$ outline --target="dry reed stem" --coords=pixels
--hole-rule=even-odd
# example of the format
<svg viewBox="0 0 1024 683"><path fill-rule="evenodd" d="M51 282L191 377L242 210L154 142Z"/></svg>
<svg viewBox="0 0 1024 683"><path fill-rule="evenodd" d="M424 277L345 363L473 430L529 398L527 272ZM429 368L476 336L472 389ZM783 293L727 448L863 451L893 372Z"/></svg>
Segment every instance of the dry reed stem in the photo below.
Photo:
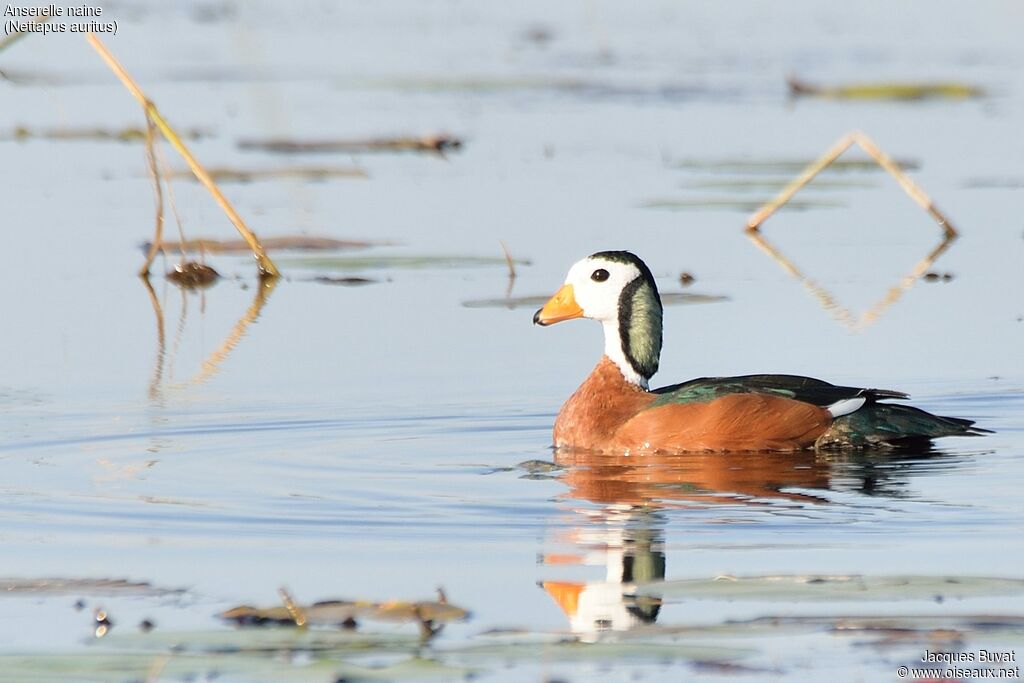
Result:
<svg viewBox="0 0 1024 683"><path fill-rule="evenodd" d="M760 208L748 221L747 227L748 231L757 231L761 223L769 217L780 207L789 201L797 192L811 181L816 175L833 162L854 143L853 133L844 136L825 152L822 156L807 167L773 199Z"/></svg>
<svg viewBox="0 0 1024 683"><path fill-rule="evenodd" d="M166 337L165 322L162 308L156 293L152 286L147 273L142 273L141 276L155 314L157 326L157 353L154 365L153 375L150 382L148 394L151 400L157 398L159 394L159 389L163 379L164 365L166 357Z"/></svg>
<svg viewBox="0 0 1024 683"><path fill-rule="evenodd" d="M0 42L0 51L3 51L28 34L28 32L17 31L5 36ZM41 24L49 21L50 16L38 16L33 21L34 24ZM6 8L8 5L4 4Z"/></svg>
<svg viewBox="0 0 1024 683"><path fill-rule="evenodd" d="M797 280L818 302L825 310L830 312L845 327L852 332L861 332L871 325L911 287L955 241L955 237L945 236L939 245L918 262L909 273L888 289L885 295L856 318L849 309L837 303L834 297L824 288L807 277L784 255L768 242L757 231L750 231L749 236L755 245L780 265L787 274Z"/></svg>
<svg viewBox="0 0 1024 683"><path fill-rule="evenodd" d="M158 683L162 673L170 659L169 655L158 655L152 662L147 672L145 683Z"/></svg>
<svg viewBox="0 0 1024 683"><path fill-rule="evenodd" d="M504 241L499 240L499 242L503 251L507 266L510 279L515 279L517 275L513 259L507 246Z"/></svg>
<svg viewBox="0 0 1024 683"><path fill-rule="evenodd" d="M945 236L950 239L957 237L957 232L944 215L936 208L928 195L908 176L903 172L899 165L884 153L871 139L861 132L855 130L853 134L858 144L881 166L893 176L904 190L916 203L927 211L939 224L943 228Z"/></svg>
<svg viewBox="0 0 1024 683"><path fill-rule="evenodd" d="M203 363L201 370L193 377L186 381L175 384L170 388L175 389L202 384L208 380L218 372L221 365L245 335L250 324L258 318L267 300L279 281L275 278L268 278L256 284L256 292L252 303L221 344Z"/></svg>
<svg viewBox="0 0 1024 683"><path fill-rule="evenodd" d="M152 263L161 248L164 222L164 207L162 187L160 172L157 162L155 150L155 125L147 111L146 116L147 124L145 142L146 155L148 168L154 184L156 211L154 238L146 257L144 264L139 272L140 276L147 277Z"/></svg>
<svg viewBox="0 0 1024 683"><path fill-rule="evenodd" d="M808 166L773 199L760 208L748 221L746 228L749 233L757 232L761 224L779 208L785 204L802 188L854 144L859 145L873 160L894 177L904 191L936 220L943 229L945 237L950 239L957 236L957 232L945 216L936 208L928 195L889 157L866 135L859 131L854 131L843 136L818 159Z"/></svg>
<svg viewBox="0 0 1024 683"><path fill-rule="evenodd" d="M297 627L304 628L307 624L307 619L301 608L295 603L287 589L284 587L279 587L278 592L286 609Z"/></svg>
<svg viewBox="0 0 1024 683"><path fill-rule="evenodd" d="M279 277L279 271L264 250L257 237L246 225L244 221L220 190L203 166L197 161L181 139L131 77L95 34L87 32L86 39L134 97L140 103L164 136L185 160L197 178L207 189L235 227L249 245L257 261L262 277Z"/></svg>
<svg viewBox="0 0 1024 683"><path fill-rule="evenodd" d="M160 148L156 149L166 186L167 190L169 204L176 223L179 237L179 245L185 241L185 237L181 217L176 207L175 197L171 180L172 174L168 164ZM187 256L186 252L183 248L180 250L182 263L187 262ZM163 251L165 245L161 244L161 250Z"/></svg>

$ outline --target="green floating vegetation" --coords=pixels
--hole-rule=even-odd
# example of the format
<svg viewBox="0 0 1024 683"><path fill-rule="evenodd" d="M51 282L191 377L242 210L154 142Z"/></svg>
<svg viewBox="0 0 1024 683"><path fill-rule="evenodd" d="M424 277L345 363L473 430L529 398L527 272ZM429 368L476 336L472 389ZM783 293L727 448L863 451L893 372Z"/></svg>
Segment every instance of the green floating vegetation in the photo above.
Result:
<svg viewBox="0 0 1024 683"><path fill-rule="evenodd" d="M604 85L573 78L484 76L423 77L369 78L355 78L336 81L336 85L341 88L392 90L403 92L466 92L473 93L518 91L531 90L574 91L597 87Z"/></svg>
<svg viewBox="0 0 1024 683"><path fill-rule="evenodd" d="M541 644L529 641L521 642L514 639L510 642L497 642L490 644L477 644L455 649L445 649L445 655L462 660L481 658L503 662L531 662L540 658L549 663L580 662L608 662L641 661L664 662L669 661L726 662L744 658L757 653L755 649L701 644L683 644L676 642L653 642L649 640L631 639L585 642L569 639Z"/></svg>
<svg viewBox="0 0 1024 683"><path fill-rule="evenodd" d="M520 308L536 308L544 305L550 297L550 295L531 296L470 300L462 302L463 306L469 308L506 308L512 310ZM673 292L661 293L662 304L670 305L713 303L727 301L729 297L718 295L710 295Z"/></svg>
<svg viewBox="0 0 1024 683"><path fill-rule="evenodd" d="M789 177L804 170L817 160L812 158L734 158L708 159L690 158L673 161L671 165L675 168L720 173L777 173ZM883 168L873 159L847 159L841 158L830 162L827 171L885 172ZM916 170L920 168L920 161L913 159L895 159L894 161L904 170Z"/></svg>
<svg viewBox="0 0 1024 683"><path fill-rule="evenodd" d="M882 576L842 575L780 575L744 577L722 576L713 578L672 580L644 585L637 590L637 594L673 599L783 601L876 601L953 599L984 596L1024 595L1024 579L988 577L908 575Z"/></svg>
<svg viewBox="0 0 1024 683"><path fill-rule="evenodd" d="M718 191L757 192L779 192L792 182L792 176L769 176L756 176L747 178L704 178L692 179L683 184L683 188ZM821 178L808 185L806 190L847 190L871 188L878 187L877 183L870 180L863 180L840 178Z"/></svg>
<svg viewBox="0 0 1024 683"><path fill-rule="evenodd" d="M308 165L277 168L246 169L225 167L211 167L207 168L209 175L218 182L227 182L246 183L269 180L292 179L318 181L341 178L365 179L369 176L364 169L354 166L317 166ZM194 174L189 170L178 170L173 173L173 177L196 180Z"/></svg>
<svg viewBox="0 0 1024 683"><path fill-rule="evenodd" d="M294 268L344 271L382 269L411 269L497 267L507 268L507 260L502 257L490 257L455 255L379 255L373 256L290 258L278 260L280 264ZM531 265L530 260L513 260L518 265Z"/></svg>
<svg viewBox="0 0 1024 683"><path fill-rule="evenodd" d="M374 242L362 240L340 239L310 235L286 235L261 238L262 246L268 250L321 251L362 249L387 244L382 242ZM203 252L219 254L240 253L249 253L249 245L245 240L239 239L224 240L211 238L195 238L183 242L173 241L162 241L160 247L162 252ZM142 245L143 251L149 251L151 244L147 242Z"/></svg>
<svg viewBox="0 0 1024 683"><path fill-rule="evenodd" d="M979 87L958 82L890 82L866 83L832 86L824 86L810 83L794 78L789 78L788 83L791 94L798 96L809 96L836 99L871 100L913 100L936 99L966 99L985 96L984 90Z"/></svg>
<svg viewBox="0 0 1024 683"><path fill-rule="evenodd" d="M116 630L86 649L67 652L0 655L0 681L57 683L221 678L325 683L338 680L365 681L458 680L496 670L543 661L548 664L585 664L616 666L631 662L721 664L733 667L746 658L774 650L779 638L810 637L819 647L821 634L829 634L847 642L857 635L857 645L888 649L914 642L931 642L940 631L959 642L972 638L987 644L1017 644L1024 633L1024 617L1012 615L970 614L884 615L839 614L809 616L774 614L743 621L652 626L625 632L594 642L584 642L568 633L497 629L471 637L467 643L441 647L426 645L412 633L288 628L228 629L176 632L120 633ZM962 586L960 595L991 595L1006 590L1005 580L976 577L917 577L879 577L866 590L881 602L891 599L878 590L919 590L923 596L940 586L945 597L954 597L949 585ZM824 584L857 577L753 577L759 579L827 579Z"/></svg>
<svg viewBox="0 0 1024 683"><path fill-rule="evenodd" d="M301 683L326 683L330 681L394 681L431 679L441 681L462 680L473 673L471 669L440 664L435 661L414 656L408 656L396 662L370 667L339 660L321 658L305 663L288 661L292 651L282 649L265 653L243 653L229 651L200 655L177 653L88 653L6 656L0 655L0 682L69 683L106 683L114 681L185 680L212 680L220 678ZM376 653L364 650L361 654ZM275 659L268 654L278 654Z"/></svg>
<svg viewBox="0 0 1024 683"><path fill-rule="evenodd" d="M34 129L24 126L16 126L11 132L0 135L0 140L26 141L36 139L67 141L80 141L84 140L95 141L124 142L144 142L146 138L146 131L144 127L126 127L117 129L99 128L68 128ZM198 129L191 129L179 132L182 138L193 140L198 140L212 136L211 132Z"/></svg>
<svg viewBox="0 0 1024 683"><path fill-rule="evenodd" d="M718 199L700 198L698 199L656 199L647 201L641 204L641 208L663 209L670 210L724 210L748 213L758 210L765 204L764 200L752 200L740 198ZM785 208L792 210L805 210L829 208L840 208L845 206L844 202L833 200L798 199L787 202Z"/></svg>

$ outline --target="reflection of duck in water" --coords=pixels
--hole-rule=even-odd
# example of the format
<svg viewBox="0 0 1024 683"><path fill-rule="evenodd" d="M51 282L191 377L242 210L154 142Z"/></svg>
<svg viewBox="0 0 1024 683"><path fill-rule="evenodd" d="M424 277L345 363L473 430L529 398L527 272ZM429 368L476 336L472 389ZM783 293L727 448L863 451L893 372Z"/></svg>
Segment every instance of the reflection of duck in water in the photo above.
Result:
<svg viewBox="0 0 1024 683"><path fill-rule="evenodd" d="M543 562L548 565L563 564L603 565L607 568L604 580L582 582L560 581L545 581L540 584L556 602L569 619L571 631L591 640L600 632L629 630L638 626L655 623L662 603L658 598L633 595L636 583L648 583L664 580L666 567L662 523L656 512L624 506L619 510L607 509L602 516L601 526L577 531L576 543L587 551L582 555L544 555Z"/></svg>
<svg viewBox="0 0 1024 683"><path fill-rule="evenodd" d="M829 490L856 490L865 493L895 493L905 483L902 468L877 470L872 466L873 454L866 453L839 461L811 450L793 453L749 452L726 455L705 453L653 454L638 457L562 449L555 453L556 463L565 468L559 478L569 489L565 497L594 504L574 506L579 519L586 520L569 532L567 539L577 552L544 554L544 565L603 565L606 569L603 581L544 581L541 585L568 617L572 631L586 640L596 638L600 632L627 630L656 621L661 603L657 598L635 595L635 584L663 581L666 570L664 539L665 509L699 505L732 504L754 505L826 503L825 495L814 495ZM916 463L936 467L935 455L924 451ZM905 467L911 467L915 461L905 461Z"/></svg>
<svg viewBox="0 0 1024 683"><path fill-rule="evenodd" d="M759 375L719 378L704 378L648 392L648 381L658 368L662 341L662 308L654 278L644 262L627 251L599 252L578 262L570 269L564 287L533 317L536 324L546 325L582 316L602 321L605 333L605 355L591 374L563 406L554 424L554 446L617 453L774 450L791 451L814 448L900 446L951 435L975 435L985 432L964 419L936 416L910 406L882 402L908 397L900 392L836 386L816 379L787 375Z"/></svg>
<svg viewBox="0 0 1024 683"><path fill-rule="evenodd" d="M567 468L560 480L570 487L570 496L606 505L676 505L686 502L735 502L739 499L768 499L819 502L823 499L808 495L782 491L791 488L824 490L830 487L830 464L824 457L813 452L800 452L783 456L768 452L745 452L728 455L701 453L667 454L648 454L641 458L564 449L556 452L556 462Z"/></svg>

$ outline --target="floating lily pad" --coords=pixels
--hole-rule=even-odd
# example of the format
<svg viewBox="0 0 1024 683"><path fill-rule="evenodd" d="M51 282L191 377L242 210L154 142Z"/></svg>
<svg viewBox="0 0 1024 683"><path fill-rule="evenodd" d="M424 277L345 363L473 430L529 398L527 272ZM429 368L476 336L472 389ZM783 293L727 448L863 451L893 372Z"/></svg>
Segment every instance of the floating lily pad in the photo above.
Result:
<svg viewBox="0 0 1024 683"><path fill-rule="evenodd" d="M553 462L544 460L534 459L521 462L516 465L517 469L524 470L532 474L543 474L565 470L564 467Z"/></svg>
<svg viewBox="0 0 1024 683"><path fill-rule="evenodd" d="M733 210L748 213L758 210L765 202L761 200L751 200L739 198L726 199L699 198L695 199L657 199L644 202L641 207L646 208L677 210ZM791 210L804 210L824 208L839 208L845 206L843 202L831 200L793 199L785 203L785 208Z"/></svg>
<svg viewBox="0 0 1024 683"><path fill-rule="evenodd" d="M290 178L304 180L321 180L343 178L365 179L369 176L362 168L351 166L346 167L338 166L291 166L293 167L247 169L223 167L206 167L207 172L215 181L223 183L230 182L248 183L257 181L286 179ZM180 170L172 172L174 176L187 179L196 180L195 175L189 170Z"/></svg>
<svg viewBox="0 0 1024 683"><path fill-rule="evenodd" d="M754 176L747 178L697 178L684 183L684 187L693 189L750 192L779 192L793 181L792 175L788 177L764 176ZM807 186L806 190L834 190L861 189L877 187L877 183L870 180L859 180L851 178L819 178Z"/></svg>
<svg viewBox="0 0 1024 683"><path fill-rule="evenodd" d="M837 99L882 100L962 99L981 97L985 94L983 89L972 85L956 82L915 82L866 83L832 86L812 84L795 78L789 78L788 83L791 94L799 96L810 96Z"/></svg>
<svg viewBox="0 0 1024 683"><path fill-rule="evenodd" d="M507 662L519 660L532 661L540 657L547 663L584 661L588 662L636 660L646 660L658 662L681 661L717 662L734 660L754 655L756 650L746 648L661 642L641 642L630 639L613 641L583 642L571 637L557 642L542 644L534 642L512 642L477 645L445 650L446 655L464 658L485 658Z"/></svg>
<svg viewBox="0 0 1024 683"><path fill-rule="evenodd" d="M172 677L176 680L216 680L227 676L234 680L284 681L298 683L326 683L330 681L394 681L431 679L443 681L462 680L472 673L471 669L444 665L434 661L413 656L383 665L368 667L331 659L319 659L309 662L289 662L290 652L282 650L277 660L263 654L242 654L230 651L209 655L190 655L178 653L129 654L123 653L82 653L39 656L0 656L0 681L32 681L36 683L79 683L156 680L155 674L162 680Z"/></svg>
<svg viewBox="0 0 1024 683"><path fill-rule="evenodd" d="M137 142L143 142L146 137L146 131L144 127L127 127L118 129L96 128L67 128L33 129L26 126L17 126L10 132L0 136L0 140L8 140L25 141L33 139L40 139L66 141ZM178 131L180 138L191 140L198 140L210 136L211 132L198 129Z"/></svg>
<svg viewBox="0 0 1024 683"><path fill-rule="evenodd" d="M422 645L422 640L413 632L378 632L317 628L302 629L272 626L258 629L221 628L217 630L173 632L157 630L147 633L113 631L110 635L96 642L96 646L130 652L146 651L153 652L178 652L191 655L214 654L225 652L242 653L304 652L339 655L367 652L386 653L412 652Z"/></svg>
<svg viewBox="0 0 1024 683"><path fill-rule="evenodd" d="M320 236L300 235L288 235L261 238L260 242L266 250L323 251L363 249L387 243L360 240L340 239ZM221 254L240 253L250 253L251 249L246 241L241 239L229 239L197 238L182 242L165 241L160 244L163 252L178 252L183 251L191 253L202 251ZM151 243L147 242L142 245L143 251L149 251Z"/></svg>
<svg viewBox="0 0 1024 683"><path fill-rule="evenodd" d="M681 159L672 164L676 168L725 173L774 173L788 175L800 172L816 160L812 158L761 158L724 158L722 159ZM840 158L829 164L828 171L848 171L885 172L873 159L852 159ZM896 159L894 160L903 170L917 170L921 164L915 159Z"/></svg>
<svg viewBox="0 0 1024 683"><path fill-rule="evenodd" d="M185 588L165 588L154 586L147 582L139 582L118 578L63 578L53 577L32 579L0 578L0 595L52 595L81 594L110 596L115 595L132 595L159 596L185 593Z"/></svg>
<svg viewBox="0 0 1024 683"><path fill-rule="evenodd" d="M497 267L508 268L506 259L499 257L487 257L456 255L378 255L374 256L290 258L276 260L280 266L326 270L345 271L379 269L411 269ZM531 265L529 260L515 260L516 265Z"/></svg>
<svg viewBox="0 0 1024 683"><path fill-rule="evenodd" d="M520 308L536 308L544 305L551 295L485 299L464 301L462 305L468 308L506 308L512 310ZM729 297L718 295L710 295L673 292L661 293L662 305L699 304L727 301Z"/></svg>
<svg viewBox="0 0 1024 683"><path fill-rule="evenodd" d="M706 579L681 579L647 584L638 588L637 594L673 599L784 601L874 601L951 599L981 596L1024 595L1024 579L987 577L971 577L908 575L883 576L843 575L780 575L776 576L732 577L725 576Z"/></svg>

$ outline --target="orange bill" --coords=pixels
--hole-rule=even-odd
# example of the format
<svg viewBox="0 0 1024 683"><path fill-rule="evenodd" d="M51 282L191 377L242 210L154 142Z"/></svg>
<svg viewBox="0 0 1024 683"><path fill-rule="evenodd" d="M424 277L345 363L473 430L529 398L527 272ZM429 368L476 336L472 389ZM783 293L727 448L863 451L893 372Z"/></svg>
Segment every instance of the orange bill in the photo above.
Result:
<svg viewBox="0 0 1024 683"><path fill-rule="evenodd" d="M572 284L565 284L541 309L537 311L533 319L534 323L543 326L583 316L583 311L575 299Z"/></svg>

